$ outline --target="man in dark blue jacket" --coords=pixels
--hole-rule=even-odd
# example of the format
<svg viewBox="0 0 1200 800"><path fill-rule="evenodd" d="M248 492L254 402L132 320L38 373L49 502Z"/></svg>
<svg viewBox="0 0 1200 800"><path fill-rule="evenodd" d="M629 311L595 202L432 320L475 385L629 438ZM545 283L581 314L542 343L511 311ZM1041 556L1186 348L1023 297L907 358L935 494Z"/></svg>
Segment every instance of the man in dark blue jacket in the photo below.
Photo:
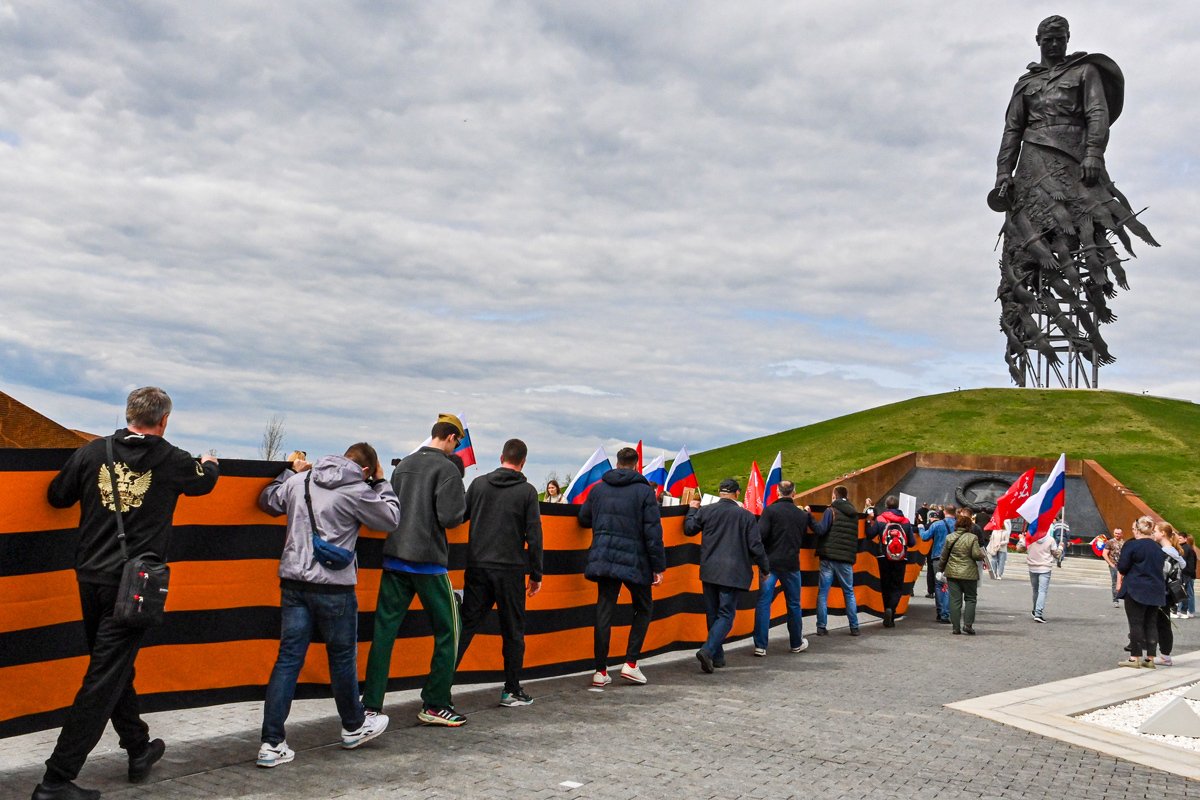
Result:
<svg viewBox="0 0 1200 800"><path fill-rule="evenodd" d="M740 487L734 478L725 478L719 486L720 501L702 508L699 500L692 501L684 523L684 535L693 536L702 532L700 571L709 630L707 640L696 654L704 673L712 673L715 667L724 665L723 643L732 628L739 594L751 588L753 581L753 565L758 564L761 578L771 572L767 555L760 538L755 517L736 502Z"/></svg>
<svg viewBox="0 0 1200 800"><path fill-rule="evenodd" d="M627 447L617 452L617 468L606 472L600 483L591 489L578 517L581 527L594 529L584 576L598 584L594 637L595 670L591 686L600 689L611 683L608 668L610 630L620 588L623 584L630 593L633 604L633 615L621 677L633 684L645 684L646 678L636 663L652 616L652 586L661 583L666 561L659 508L653 487L637 470L637 451Z"/></svg>

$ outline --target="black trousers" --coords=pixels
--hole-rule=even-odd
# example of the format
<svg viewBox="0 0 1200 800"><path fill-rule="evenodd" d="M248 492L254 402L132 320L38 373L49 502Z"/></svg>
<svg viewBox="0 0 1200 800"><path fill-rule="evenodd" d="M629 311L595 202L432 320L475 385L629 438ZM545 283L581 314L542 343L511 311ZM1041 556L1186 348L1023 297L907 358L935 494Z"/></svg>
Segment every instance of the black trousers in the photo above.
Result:
<svg viewBox="0 0 1200 800"><path fill-rule="evenodd" d="M139 702L134 686L134 663L145 631L116 624L112 617L118 587L80 582L79 589L85 634L90 655L86 673L59 736L53 753L46 763L46 780L51 782L72 781L77 777L87 758L100 739L110 719L119 736L120 747L134 754L140 754L148 744L148 727L140 716Z"/></svg>
<svg viewBox="0 0 1200 800"><path fill-rule="evenodd" d="M625 658L626 662L637 663L652 616L652 586L632 583L613 578L600 578L596 580L598 588L594 634L595 671L607 671L610 641L610 631L619 593L622 585L628 589L632 598L633 612Z"/></svg>
<svg viewBox="0 0 1200 800"><path fill-rule="evenodd" d="M895 561L885 558L879 558L880 589L884 608L894 610L898 605L902 594L907 561Z"/></svg>
<svg viewBox="0 0 1200 800"><path fill-rule="evenodd" d="M520 691L520 677L525 649L525 572L521 569L493 569L476 567L465 570L463 602L460 611L461 627L456 665L460 662L474 635L494 606L497 610L501 634L505 681L505 691L512 693Z"/></svg>
<svg viewBox="0 0 1200 800"><path fill-rule="evenodd" d="M1158 642L1158 650L1163 655L1168 656L1172 653L1174 636L1170 616L1173 606L1165 606L1158 609L1155 615L1155 625Z"/></svg>
<svg viewBox="0 0 1200 800"><path fill-rule="evenodd" d="M928 595L936 595L937 588L935 578L937 560L931 556L927 558L925 568L925 576Z"/></svg>
<svg viewBox="0 0 1200 800"><path fill-rule="evenodd" d="M1130 654L1135 657L1143 656L1143 649L1146 656L1150 658L1155 657L1158 641L1158 630L1155 617L1162 612L1159 606L1143 605L1127 596L1124 601L1124 606L1129 626Z"/></svg>

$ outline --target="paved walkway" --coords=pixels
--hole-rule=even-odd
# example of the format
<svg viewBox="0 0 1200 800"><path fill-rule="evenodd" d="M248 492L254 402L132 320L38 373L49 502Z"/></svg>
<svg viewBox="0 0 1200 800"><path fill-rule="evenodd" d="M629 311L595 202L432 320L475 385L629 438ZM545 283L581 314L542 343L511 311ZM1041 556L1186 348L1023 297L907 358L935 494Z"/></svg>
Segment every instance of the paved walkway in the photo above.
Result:
<svg viewBox="0 0 1200 800"><path fill-rule="evenodd" d="M1120 656L1125 634L1124 611L1112 607L1106 587L1054 580L1044 625L1031 622L1029 582L1010 565L1008 578L982 584L977 637L955 636L933 621L932 601L920 597L893 631L867 624L860 639L836 629L798 656L786 653L784 629L775 628L768 658L753 658L748 641L729 649L728 668L705 676L689 653L665 656L643 665L651 683L643 687L616 686L600 694L587 691L583 676L528 683L536 702L529 708L498 708L498 687L457 692L456 701L471 722L459 730L421 728L414 722L418 704L412 692L388 697L393 726L384 736L351 753L336 748L338 725L331 700L299 703L288 736L299 752L295 762L270 771L254 768L261 703L152 715L152 730L168 740L167 756L150 783L136 788L124 783L124 760L110 732L84 771L80 782L118 798L540 798L778 798L782 797L861 798L1200 798L1200 783L942 707L947 703L1110 669ZM57 732L0 740L0 798L28 797ZM1195 649L1200 639L1200 619L1177 622L1176 655Z"/></svg>

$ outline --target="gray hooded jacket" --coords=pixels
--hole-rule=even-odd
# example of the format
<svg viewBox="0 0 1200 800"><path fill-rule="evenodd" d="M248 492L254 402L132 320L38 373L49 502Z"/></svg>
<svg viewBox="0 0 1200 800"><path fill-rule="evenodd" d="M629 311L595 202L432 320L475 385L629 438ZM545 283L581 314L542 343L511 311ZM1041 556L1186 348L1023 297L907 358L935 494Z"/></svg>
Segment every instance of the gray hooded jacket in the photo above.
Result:
<svg viewBox="0 0 1200 800"><path fill-rule="evenodd" d="M310 495L321 537L332 544L351 550L355 548L361 526L380 531L390 531L398 525L400 518L400 502L388 481L380 481L373 487L364 480L361 466L343 456L329 455L318 459L312 467ZM287 513L288 520L286 540L280 560L279 575L282 580L330 587L354 587L357 577L357 561L341 571L328 569L314 559L312 547L312 527L305 499L305 482L308 472L296 473L286 468L261 494L257 503L263 511L275 517Z"/></svg>

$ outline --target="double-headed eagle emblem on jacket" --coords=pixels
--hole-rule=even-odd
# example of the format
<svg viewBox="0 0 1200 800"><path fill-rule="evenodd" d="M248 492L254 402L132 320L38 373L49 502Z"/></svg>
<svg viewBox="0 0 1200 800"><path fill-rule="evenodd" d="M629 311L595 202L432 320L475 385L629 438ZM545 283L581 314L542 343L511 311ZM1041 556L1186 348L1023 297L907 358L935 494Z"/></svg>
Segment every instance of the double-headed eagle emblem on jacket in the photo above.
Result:
<svg viewBox="0 0 1200 800"><path fill-rule="evenodd" d="M152 469L142 473L135 472L122 462L116 462L114 466L117 486L120 496L122 512L141 507L145 495L149 489L152 481ZM113 479L107 464L102 464L99 469L98 486L102 505L110 511L117 510L113 495Z"/></svg>

